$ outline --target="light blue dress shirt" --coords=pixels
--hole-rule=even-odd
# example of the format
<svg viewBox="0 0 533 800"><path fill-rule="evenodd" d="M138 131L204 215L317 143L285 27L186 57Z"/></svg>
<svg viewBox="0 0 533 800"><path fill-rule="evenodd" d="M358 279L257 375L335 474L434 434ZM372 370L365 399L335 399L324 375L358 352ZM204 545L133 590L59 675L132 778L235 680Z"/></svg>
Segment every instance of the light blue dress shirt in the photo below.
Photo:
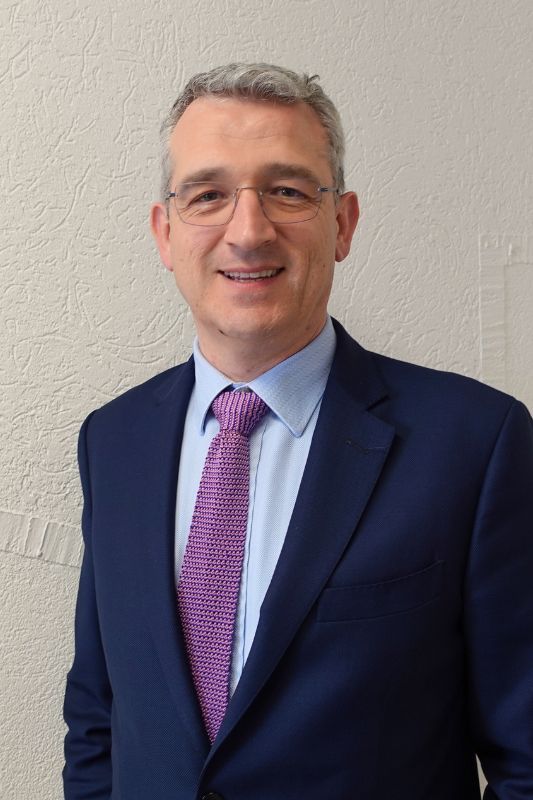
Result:
<svg viewBox="0 0 533 800"><path fill-rule="evenodd" d="M218 433L219 425L210 408L215 397L224 389L248 387L261 397L270 410L252 433L250 439L250 491L247 533L233 645L230 692L234 691L251 648L259 620L260 608L271 580L285 537L299 489L336 345L336 337L330 317L319 335L305 348L248 383L235 384L211 365L203 356L196 340L194 344L195 382L186 415L177 489L175 555L176 582L178 581L204 463L211 440Z"/></svg>

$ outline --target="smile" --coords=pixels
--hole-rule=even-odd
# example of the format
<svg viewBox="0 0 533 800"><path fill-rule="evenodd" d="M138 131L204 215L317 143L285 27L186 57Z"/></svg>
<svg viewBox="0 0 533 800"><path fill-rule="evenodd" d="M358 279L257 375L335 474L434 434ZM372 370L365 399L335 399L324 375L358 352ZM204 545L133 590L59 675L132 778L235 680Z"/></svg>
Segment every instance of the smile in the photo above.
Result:
<svg viewBox="0 0 533 800"><path fill-rule="evenodd" d="M274 277L282 271L280 267L277 269L273 269L256 272L223 272L224 276L232 280L245 282L261 280Z"/></svg>

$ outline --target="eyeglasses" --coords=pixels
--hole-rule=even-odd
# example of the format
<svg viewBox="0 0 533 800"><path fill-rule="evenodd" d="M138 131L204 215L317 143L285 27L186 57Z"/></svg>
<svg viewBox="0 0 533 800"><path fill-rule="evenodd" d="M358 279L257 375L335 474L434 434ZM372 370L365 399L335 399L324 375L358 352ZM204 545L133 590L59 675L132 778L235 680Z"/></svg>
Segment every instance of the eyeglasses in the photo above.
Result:
<svg viewBox="0 0 533 800"><path fill-rule="evenodd" d="M177 213L184 223L199 226L220 226L229 223L233 216L240 194L244 190L252 190L256 192L263 212L269 221L278 224L287 224L307 221L317 216L322 197L326 192L339 193L336 187L317 187L315 183L309 179L296 177L287 182L273 182L263 187L245 186L233 188L223 183L209 181L184 183L166 196L167 201L173 199Z"/></svg>

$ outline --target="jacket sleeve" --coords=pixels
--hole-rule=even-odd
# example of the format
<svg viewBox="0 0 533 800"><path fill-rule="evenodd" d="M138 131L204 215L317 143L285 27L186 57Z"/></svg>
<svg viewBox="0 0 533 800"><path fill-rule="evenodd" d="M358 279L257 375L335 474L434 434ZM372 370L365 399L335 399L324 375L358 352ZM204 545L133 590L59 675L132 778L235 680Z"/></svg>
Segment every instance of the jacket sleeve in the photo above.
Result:
<svg viewBox="0 0 533 800"><path fill-rule="evenodd" d="M468 650L469 696L472 736L488 785L484 795L485 800L520 800L533 797L533 422L525 406L515 400L510 407L497 438L487 469L477 508L465 588L465 630Z"/></svg>
<svg viewBox="0 0 533 800"><path fill-rule="evenodd" d="M87 444L87 436L91 415L83 423L79 436L78 459L84 502L82 529L85 547L81 571L75 618L75 651L72 669L68 672L64 706L64 717L68 730L65 740L65 764L63 772L65 800L109 800L111 793L111 717L112 695L100 633L94 581L91 533L92 506Z"/></svg>

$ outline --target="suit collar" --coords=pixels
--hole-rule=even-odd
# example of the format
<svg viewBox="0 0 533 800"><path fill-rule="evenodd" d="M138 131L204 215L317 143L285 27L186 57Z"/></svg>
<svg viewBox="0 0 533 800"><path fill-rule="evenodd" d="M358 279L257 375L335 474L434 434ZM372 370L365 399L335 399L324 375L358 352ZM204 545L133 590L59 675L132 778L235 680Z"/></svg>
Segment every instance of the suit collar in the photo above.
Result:
<svg viewBox="0 0 533 800"><path fill-rule="evenodd" d="M333 382L344 392L348 393L352 402L362 409L368 409L387 396L387 389L376 366L374 354L366 350L353 339L336 319L331 319L336 338L336 346L327 386ZM178 367L169 370L154 391L154 399L157 404L181 402L185 389L187 393L187 402L191 392L195 378L194 358L192 354L188 360Z"/></svg>
<svg viewBox="0 0 533 800"><path fill-rule="evenodd" d="M374 354L365 349L351 337L340 323L334 319L333 323L337 339L337 346L328 384L329 390L340 390L345 396L349 403L362 410L369 410L387 397L388 391L377 366Z"/></svg>

